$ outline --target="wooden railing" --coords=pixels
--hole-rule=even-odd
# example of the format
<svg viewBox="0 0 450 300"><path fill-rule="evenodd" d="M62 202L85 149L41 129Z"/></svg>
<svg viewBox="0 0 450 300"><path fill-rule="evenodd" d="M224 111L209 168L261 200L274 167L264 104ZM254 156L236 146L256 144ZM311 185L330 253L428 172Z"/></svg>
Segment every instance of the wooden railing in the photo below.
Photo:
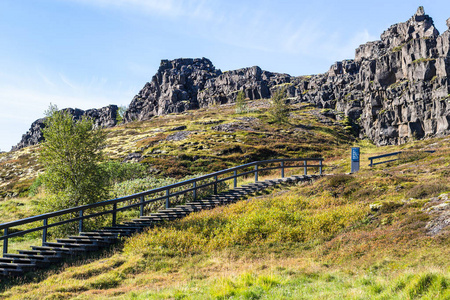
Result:
<svg viewBox="0 0 450 300"><path fill-rule="evenodd" d="M405 151L397 151L399 152L395 152L377 156L370 157L367 159L371 161L370 162L369 166L372 167L376 165L386 163L395 161L399 159L399 158L392 159L388 160L381 161L374 163L373 161L377 159L385 158L387 157L396 156L403 153L408 153ZM436 151L434 150L425 150L422 152L433 153Z"/></svg>
<svg viewBox="0 0 450 300"><path fill-rule="evenodd" d="M117 221L117 213L123 211L139 207L139 215L144 216L144 206L161 200L166 208L170 207L170 199L184 194L191 193L194 200L197 198L197 192L199 189L212 186L214 194L217 194L217 188L220 183L232 180L234 187L237 187L237 181L239 177L247 176L253 174L256 183L261 172L279 169L283 179L285 175L285 169L290 168L302 168L304 175L308 175L308 168L314 168L318 169L319 175L322 175L323 167L323 158L297 158L295 159L279 159L253 162L228 169L201 176L196 178L165 186L118 198L87 205L80 206L43 214L22 219L1 224L0 227L4 234L0 238L3 242L3 254L8 253L8 239L38 231L42 231L42 243L46 243L49 228L55 227L74 222L78 222L79 233L83 231L83 220L89 219L110 214L112 225L115 226ZM24 230L10 230L14 227L32 223L34 222L42 222L41 226L32 227ZM69 215L67 220L50 223L49 219ZM84 213L95 208L101 208L104 210L88 214ZM173 192L174 188L185 187L184 189ZM232 173L233 175L218 179L219 177ZM71 213L79 216L70 218ZM308 164L308 162L317 162L318 164ZM139 201L136 203L132 203L134 199ZM261 166L275 164L275 166ZM125 206L118 207L118 203ZM213 181L205 183L208 179ZM291 164L299 162L301 164Z"/></svg>

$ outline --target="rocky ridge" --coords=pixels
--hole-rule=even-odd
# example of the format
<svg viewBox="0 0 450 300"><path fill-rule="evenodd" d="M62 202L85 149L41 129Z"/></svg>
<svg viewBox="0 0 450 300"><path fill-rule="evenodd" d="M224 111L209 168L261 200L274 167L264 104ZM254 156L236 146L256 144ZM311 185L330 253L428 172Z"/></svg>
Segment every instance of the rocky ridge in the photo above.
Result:
<svg viewBox="0 0 450 300"><path fill-rule="evenodd" d="M135 119L142 120L158 115L193 108L234 102L238 91L243 90L249 99L271 98L273 90L285 86L292 102L310 102L318 107L333 110L339 120L345 118L359 128L360 137L366 136L379 145L404 143L411 139L445 135L450 133L450 94L449 83L450 61L450 30L445 31L441 36L430 18L420 6L416 13L408 21L394 25L381 34L381 40L364 44L356 49L354 59L336 62L326 74L298 77L264 71L257 66L222 73L214 69L210 61L206 59L193 60L194 64L186 65L186 60L163 61L162 66L151 82L147 84L130 105L127 121ZM179 65L191 72L182 76L178 75ZM450 26L450 18L446 25Z"/></svg>
<svg viewBox="0 0 450 300"><path fill-rule="evenodd" d="M262 70L257 66L224 72L215 68L211 61L205 58L189 59L162 60L158 71L153 77L133 99L124 117L124 121L147 120L155 116L205 107L217 104L233 103L239 91L244 91L246 97L252 100L270 98L273 92L282 87L286 88L291 103L300 102L308 102L320 109L325 109L328 116L351 123L361 137L367 137L378 145L401 144L410 140L450 134L450 89L449 85L450 59L450 29L441 34L435 28L432 18L425 14L423 7L419 7L416 13L406 22L395 24L381 34L380 40L360 45L355 52L355 58L337 62L324 74L297 77ZM33 144L37 139L31 139L23 143ZM38 130L38 124L32 123L34 127ZM450 27L450 18L446 23Z"/></svg>
<svg viewBox="0 0 450 300"><path fill-rule="evenodd" d="M80 109L67 108L66 110L73 116L75 120L80 120L83 116L87 116L93 120L95 126L100 127L106 128L115 126L117 123L118 106L114 105L110 105L99 109L90 109L85 111ZM45 128L45 118L41 118L33 122L29 130L23 135L21 140L16 146L12 147L12 151L18 150L28 146L35 145L43 141L44 139L42 132L42 129Z"/></svg>

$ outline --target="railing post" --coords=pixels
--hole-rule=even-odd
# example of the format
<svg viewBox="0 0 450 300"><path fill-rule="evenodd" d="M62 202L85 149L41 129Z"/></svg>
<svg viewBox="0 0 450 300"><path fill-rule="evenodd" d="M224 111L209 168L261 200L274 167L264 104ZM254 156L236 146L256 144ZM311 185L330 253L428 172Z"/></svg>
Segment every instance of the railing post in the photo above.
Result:
<svg viewBox="0 0 450 300"><path fill-rule="evenodd" d="M373 159L372 158L368 158L370 159L370 165L368 166L372 167L373 165Z"/></svg>
<svg viewBox="0 0 450 300"><path fill-rule="evenodd" d="M281 163L281 178L284 178L285 177L284 162L283 160Z"/></svg>
<svg viewBox="0 0 450 300"><path fill-rule="evenodd" d="M112 220L112 226L115 226L116 225L117 209L117 203L114 203L113 205Z"/></svg>
<svg viewBox="0 0 450 300"><path fill-rule="evenodd" d="M144 201L144 196L141 196L140 199L140 204L141 202L140 209L140 216L141 218L144 214L144 203L143 205Z"/></svg>
<svg viewBox="0 0 450 300"><path fill-rule="evenodd" d="M319 175L322 175L323 168L322 170L323 167L322 162L323 162L321 158L319 161Z"/></svg>
<svg viewBox="0 0 450 300"><path fill-rule="evenodd" d="M256 163L255 168L255 182L259 181L258 180L258 166Z"/></svg>
<svg viewBox="0 0 450 300"><path fill-rule="evenodd" d="M237 186L237 170L234 170L234 188L238 187Z"/></svg>
<svg viewBox="0 0 450 300"><path fill-rule="evenodd" d="M8 238L5 238L3 241L3 257L8 251ZM4 231L4 236L7 236L8 234L8 228L5 228Z"/></svg>
<svg viewBox="0 0 450 300"><path fill-rule="evenodd" d="M214 185L214 195L217 195L217 183L218 179L217 175L215 176L214 177L215 182Z"/></svg>
<svg viewBox="0 0 450 300"><path fill-rule="evenodd" d="M193 200L195 201L197 198L197 189L196 187L197 185L195 180L193 183Z"/></svg>
<svg viewBox="0 0 450 300"><path fill-rule="evenodd" d="M83 232L83 219L80 219L79 222L79 231L80 233ZM80 210L79 213L79 217L82 218L83 216L83 210Z"/></svg>
<svg viewBox="0 0 450 300"><path fill-rule="evenodd" d="M307 176L307 162L308 161L304 160L304 175Z"/></svg>
<svg viewBox="0 0 450 300"><path fill-rule="evenodd" d="M170 196L169 189L166 189L166 200L165 207L167 210L170 206Z"/></svg>
<svg viewBox="0 0 450 300"><path fill-rule="evenodd" d="M47 230L46 226L48 225L48 220L47 218L43 220L43 225L45 228L43 230L42 240L42 244L46 243L47 241Z"/></svg>

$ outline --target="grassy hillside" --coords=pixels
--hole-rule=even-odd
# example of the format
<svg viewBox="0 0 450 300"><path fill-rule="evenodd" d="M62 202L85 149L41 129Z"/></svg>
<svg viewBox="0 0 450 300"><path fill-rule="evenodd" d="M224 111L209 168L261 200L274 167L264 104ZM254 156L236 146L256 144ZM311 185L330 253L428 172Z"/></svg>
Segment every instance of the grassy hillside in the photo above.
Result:
<svg viewBox="0 0 450 300"><path fill-rule="evenodd" d="M164 116L155 117L148 121L131 123L107 129L108 135L106 154L109 159L119 161L128 160L148 165L152 175L167 176L179 178L188 175L209 172L240 164L257 160L286 157L311 156L338 153L342 145L351 142L353 138L346 124L326 117L323 112L305 104L292 104L290 123L281 125L271 123L267 111L269 100L256 100L248 103L248 113L236 115L234 105L225 105ZM28 189L42 168L37 162L40 146L33 146L14 152L0 153L0 199L27 195Z"/></svg>
<svg viewBox="0 0 450 300"><path fill-rule="evenodd" d="M366 141L353 141L349 136L349 128L325 117L311 107L299 105L292 114L291 124L279 125L271 124L265 114L264 100L252 103L250 114L236 115L232 106L228 106L156 118L146 122L129 124L112 129L109 133L109 156L121 160L130 153L137 153L141 163L150 163L153 174L183 176L258 159L277 157L323 155L326 159L326 173L330 175L313 182L277 189L268 194L261 194L235 204L193 214L186 218L126 239L120 246L81 261L67 262L64 266L31 274L16 282L2 283L0 298L11 299L304 299L450 299L450 227L446 227L450 222L450 138L417 141L401 146L376 147ZM369 168L366 157L398 150L411 150L395 162ZM362 151L362 171L355 175L345 175L349 168L349 146L360 146ZM34 205L29 201L39 202L39 198L6 200L3 207L14 207L13 202L28 209L17 209L23 214L32 213ZM423 154L416 150L436 149L435 154Z"/></svg>

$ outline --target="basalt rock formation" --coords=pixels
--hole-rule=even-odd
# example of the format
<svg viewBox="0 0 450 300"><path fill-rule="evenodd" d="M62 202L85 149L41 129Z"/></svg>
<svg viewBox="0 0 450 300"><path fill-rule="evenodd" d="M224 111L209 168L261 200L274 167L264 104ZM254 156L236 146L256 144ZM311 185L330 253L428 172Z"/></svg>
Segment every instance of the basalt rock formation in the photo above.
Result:
<svg viewBox="0 0 450 300"><path fill-rule="evenodd" d="M162 115L175 112L181 112L190 109L195 109L199 108L197 96L200 90L204 89L205 82L220 75L222 72L214 67L210 60L204 58L200 59L178 59L170 61L166 60L162 60L157 74L153 76L152 81L147 83L139 93L133 99L129 107L124 116L124 121L129 122L136 120L146 120L156 115Z"/></svg>
<svg viewBox="0 0 450 300"><path fill-rule="evenodd" d="M450 134L450 19L446 21L449 29L440 35L431 19L420 6L416 13L406 22L395 24L381 34L380 40L363 44L356 49L354 59L337 62L324 74L297 77L265 71L256 66L232 71L222 72L207 59L188 59L162 60L158 72L133 99L124 117L124 121L146 120L154 116L204 107L216 104L233 103L239 91L243 91L250 100L270 98L274 91L282 87L286 89L290 102L307 102L324 109L325 114L352 124L361 137L367 137L378 145L399 144L410 140ZM34 144L42 138L38 135L41 125L38 119L18 146Z"/></svg>
<svg viewBox="0 0 450 300"><path fill-rule="evenodd" d="M80 120L84 115L92 119L95 127L102 127L106 128L115 126L117 123L117 117L118 107L115 105L110 105L99 109L90 109L85 111L80 109L73 109L71 108L63 109L68 111L73 116L75 120ZM41 118L32 123L30 128L27 133L23 135L21 140L16 146L12 147L12 151L18 150L25 147L38 144L44 140L42 129L45 128L45 118Z"/></svg>
<svg viewBox="0 0 450 300"><path fill-rule="evenodd" d="M403 143L411 139L450 134L450 94L449 83L450 61L450 29L440 36L431 19L420 6L415 15L405 22L393 25L383 33L379 41L369 42L356 49L355 59L336 62L327 73L318 75L297 77L265 71L256 66L223 73L215 69L208 59L163 61L159 71L137 96L133 100L127 113L127 121L142 120L158 115L211 105L234 102L238 91L243 90L249 99L270 98L273 91L282 86L286 88L291 102L308 102L322 108L334 110L338 119L346 118L360 129L360 137L366 136L379 145ZM450 18L446 24L450 26Z"/></svg>

